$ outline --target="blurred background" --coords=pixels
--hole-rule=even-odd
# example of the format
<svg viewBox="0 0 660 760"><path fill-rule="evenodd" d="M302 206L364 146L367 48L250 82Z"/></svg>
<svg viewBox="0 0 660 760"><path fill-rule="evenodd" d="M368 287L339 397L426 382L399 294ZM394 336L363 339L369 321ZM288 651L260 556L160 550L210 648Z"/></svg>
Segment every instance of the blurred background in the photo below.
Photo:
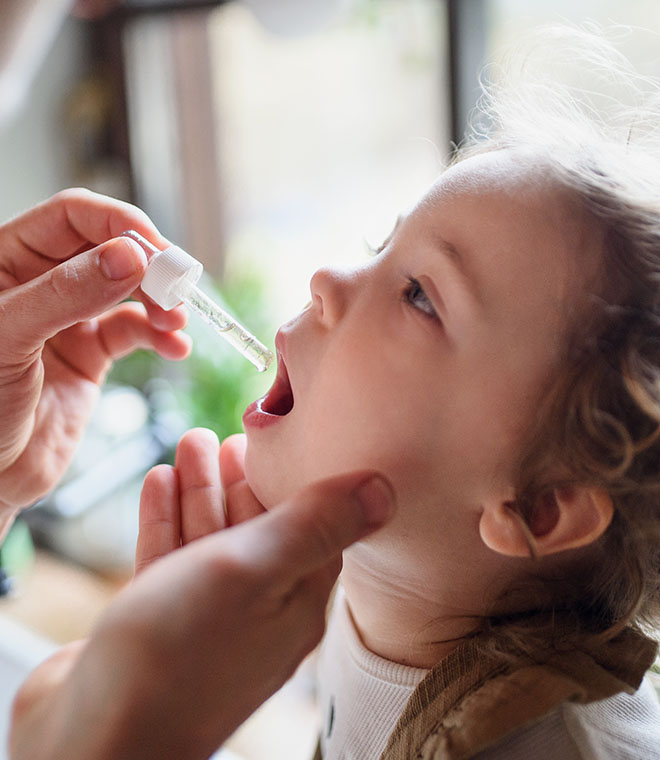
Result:
<svg viewBox="0 0 660 760"><path fill-rule="evenodd" d="M480 66L526 29L545 22L595 20L651 30L622 37L621 47L641 70L660 77L660 5L654 0L285 0L2 0L7 9L0 39L0 222L67 186L81 185L135 203L145 209L164 234L205 263L207 289L271 348L276 327L306 304L310 275L322 264L352 263L386 236L399 213L414 202L445 165L477 99ZM193 424L211 427L222 437L239 430L242 410L271 384L274 371L261 375L191 316L189 329L196 343L192 357L176 367L142 352L117 364L88 434L62 486L20 518L1 550L0 613L27 648L13 673L9 659L3 682L10 685L48 646L84 636L113 595L130 577L137 530L137 507L141 482L148 467L170 458L178 436ZM307 758L314 743L313 680L303 666L298 689L278 696L293 724L257 716L229 745L240 758Z"/></svg>

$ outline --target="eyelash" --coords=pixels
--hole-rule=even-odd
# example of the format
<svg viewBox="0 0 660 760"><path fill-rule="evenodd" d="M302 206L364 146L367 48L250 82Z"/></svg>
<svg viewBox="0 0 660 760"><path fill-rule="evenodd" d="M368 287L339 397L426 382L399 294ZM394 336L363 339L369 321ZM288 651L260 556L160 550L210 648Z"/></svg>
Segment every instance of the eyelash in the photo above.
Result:
<svg viewBox="0 0 660 760"><path fill-rule="evenodd" d="M417 279L409 277L408 282L403 294L403 300L428 317L438 320L438 315L432 303L425 292L423 288ZM417 305L416 300L421 293L425 306L421 306Z"/></svg>
<svg viewBox="0 0 660 760"><path fill-rule="evenodd" d="M412 277L407 277L407 285L403 293L403 301L419 311L428 318L433 320L440 321L437 313L431 301L426 294L423 288L417 279ZM370 256L378 256L388 245L399 223L398 219L393 231L383 243L376 248L367 245ZM415 297L422 293L426 306L423 308L415 304Z"/></svg>

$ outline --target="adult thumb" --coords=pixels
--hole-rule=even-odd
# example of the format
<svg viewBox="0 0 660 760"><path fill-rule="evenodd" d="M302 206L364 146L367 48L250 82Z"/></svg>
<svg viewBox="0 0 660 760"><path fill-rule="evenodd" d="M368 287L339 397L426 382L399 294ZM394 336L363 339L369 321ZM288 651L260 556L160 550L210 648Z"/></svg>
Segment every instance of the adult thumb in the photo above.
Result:
<svg viewBox="0 0 660 760"><path fill-rule="evenodd" d="M396 497L393 488L386 478L376 473L362 472L344 475L318 482L306 488L265 515L242 524L234 530L250 532L250 545L259 547L259 561L269 569L273 577L284 581L297 579L322 567L350 545L381 527L391 518L395 510Z"/></svg>
<svg viewBox="0 0 660 760"><path fill-rule="evenodd" d="M118 237L70 258L30 281L0 293L0 310L3 315L3 340L6 353L18 359L35 351L43 342L76 323L96 317L125 298L139 286L147 264L146 254L138 243L126 237Z"/></svg>

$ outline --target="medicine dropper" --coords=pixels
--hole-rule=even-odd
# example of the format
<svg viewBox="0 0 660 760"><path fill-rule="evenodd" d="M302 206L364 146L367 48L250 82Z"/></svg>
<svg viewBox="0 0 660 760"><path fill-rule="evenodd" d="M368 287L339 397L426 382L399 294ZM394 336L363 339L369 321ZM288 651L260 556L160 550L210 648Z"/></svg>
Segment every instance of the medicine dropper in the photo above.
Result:
<svg viewBox="0 0 660 760"><path fill-rule="evenodd" d="M202 291L196 285L203 272L202 264L179 247L173 245L161 251L145 238L134 230L127 230L123 235L131 238L140 244L150 255L149 263L141 284L141 289L162 308L169 311L182 302L187 305L261 372L265 371L274 359L273 353L260 342Z"/></svg>

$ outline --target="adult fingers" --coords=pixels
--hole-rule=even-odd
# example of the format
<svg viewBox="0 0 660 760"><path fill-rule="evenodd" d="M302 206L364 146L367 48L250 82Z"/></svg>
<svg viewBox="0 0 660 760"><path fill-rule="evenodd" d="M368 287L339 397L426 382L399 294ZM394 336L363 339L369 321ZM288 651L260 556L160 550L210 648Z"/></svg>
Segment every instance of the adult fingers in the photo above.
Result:
<svg viewBox="0 0 660 760"><path fill-rule="evenodd" d="M139 516L139 530L136 549L135 568L136 574L159 558L180 547L181 535L179 491L177 472L170 465L158 465L148 472L144 482L140 499Z"/></svg>
<svg viewBox="0 0 660 760"><path fill-rule="evenodd" d="M17 255L27 251L43 258L43 271L49 269L54 261L62 261L88 248L119 236L128 229L134 229L155 243L156 247L167 247L168 241L159 234L146 214L138 208L130 204L80 188L74 188L59 192L47 200L7 223L5 229L13 242L0 253L0 257Z"/></svg>
<svg viewBox="0 0 660 760"><path fill-rule="evenodd" d="M127 302L115 307L98 319L97 326L100 338L110 358L114 360L123 357L137 348L150 348L165 358L175 360L183 359L188 356L192 344L190 337L179 331L165 331L154 327L141 305L134 302Z"/></svg>
<svg viewBox="0 0 660 760"><path fill-rule="evenodd" d="M132 294L132 297L142 302L149 318L150 323L157 329L164 331L180 330L186 326L188 321L188 313L185 306L180 305L168 311L164 310L139 289Z"/></svg>
<svg viewBox="0 0 660 760"><path fill-rule="evenodd" d="M395 494L389 482L379 474L362 472L331 478L308 487L261 518L236 527L235 539L246 541L245 551L250 552L256 544L259 548L258 562L262 572L289 587L336 559L345 548L382 526L391 516L395 509Z"/></svg>
<svg viewBox="0 0 660 760"><path fill-rule="evenodd" d="M112 308L97 320L82 322L61 332L50 341L49 345L61 360L81 375L93 382L98 383L107 371L112 361L127 355L137 348L152 349L166 359L177 360L185 358L190 352L191 342L190 337L181 332L163 332L152 327L141 304L133 302L126 302Z"/></svg>
<svg viewBox="0 0 660 760"><path fill-rule="evenodd" d="M260 515L266 511L252 491L247 481L243 480L234 483L224 490L225 509L228 526L237 525Z"/></svg>
<svg viewBox="0 0 660 760"><path fill-rule="evenodd" d="M109 241L93 249L67 260L38 277L23 284L0 293L0 299L6 336L4 348L8 357L22 358L34 352L48 339L75 323L96 317L129 295L140 282L148 262L142 247L130 239L124 237Z"/></svg>
<svg viewBox="0 0 660 760"><path fill-rule="evenodd" d="M220 449L220 469L224 495L226 516L229 525L236 525L259 515L266 511L252 491L245 478L244 465L244 459L246 447L246 438L244 434L235 434L225 439L222 443Z"/></svg>
<svg viewBox="0 0 660 760"><path fill-rule="evenodd" d="M222 528L224 523L223 507L219 465L219 444L217 436L210 429L198 428L186 432L177 446L175 465L179 479L181 511L181 528L182 542L185 544Z"/></svg>
<svg viewBox="0 0 660 760"><path fill-rule="evenodd" d="M244 461L247 444L247 440L245 434L234 434L226 438L222 443L220 449L220 464L222 484L225 489L237 482L245 479Z"/></svg>

